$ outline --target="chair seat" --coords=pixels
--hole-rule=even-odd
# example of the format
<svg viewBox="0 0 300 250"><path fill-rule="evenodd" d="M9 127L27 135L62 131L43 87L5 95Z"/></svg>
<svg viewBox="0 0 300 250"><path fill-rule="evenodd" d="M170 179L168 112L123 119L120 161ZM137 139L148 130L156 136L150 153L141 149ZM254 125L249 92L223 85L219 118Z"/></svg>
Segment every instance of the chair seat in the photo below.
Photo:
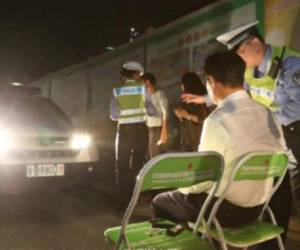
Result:
<svg viewBox="0 0 300 250"><path fill-rule="evenodd" d="M141 222L141 223L128 224L125 235L129 242L132 249L158 249L162 250L165 249L188 250L198 250L214 250L215 248L206 241L192 234L192 232L188 230L185 230L179 234L173 237L166 234L166 229L153 229L149 222ZM108 229L104 232L106 239L115 244L118 239L120 231L120 227L116 227ZM119 249L127 249L124 245Z"/></svg>
<svg viewBox="0 0 300 250"><path fill-rule="evenodd" d="M278 237L284 230L280 227L270 223L261 221L256 221L254 223L237 228L223 228L224 237L227 244L238 248L242 248L261 243L262 242ZM209 230L208 234L214 238L218 240L219 238L217 231L215 227L214 227ZM200 226L199 231L203 233L204 229Z"/></svg>

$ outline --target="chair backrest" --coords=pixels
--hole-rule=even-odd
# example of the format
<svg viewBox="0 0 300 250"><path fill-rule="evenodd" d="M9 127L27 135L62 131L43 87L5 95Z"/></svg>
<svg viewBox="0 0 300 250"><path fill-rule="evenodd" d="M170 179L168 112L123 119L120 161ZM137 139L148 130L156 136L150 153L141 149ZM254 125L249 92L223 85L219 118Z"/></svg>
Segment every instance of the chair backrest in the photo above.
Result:
<svg viewBox="0 0 300 250"><path fill-rule="evenodd" d="M272 196L276 191L280 185L284 177L287 170L288 162L288 158L287 154L280 152L251 152L241 157L237 160L233 169L231 173L227 184L223 192L215 204L213 208L209 217L208 223L208 227L209 227L216 214L218 209L231 186L234 181L240 181L247 180L258 181L263 180L269 178L278 177L278 178L272 190L268 196L261 213L262 215L265 210Z"/></svg>
<svg viewBox="0 0 300 250"><path fill-rule="evenodd" d="M123 239L125 230L141 192L143 191L157 189L178 188L192 186L192 185L207 181L218 182L221 178L224 166L224 161L222 156L216 152L212 151L208 151L206 152L180 153L169 153L160 155L153 158L144 166L137 177L137 179L133 195L128 207L123 217L122 222L120 236L117 245L118 246ZM215 187L213 192L215 192L217 187ZM213 193L210 198L211 200Z"/></svg>
<svg viewBox="0 0 300 250"><path fill-rule="evenodd" d="M186 187L206 181L217 181L222 174L222 170L220 166L222 166L222 157L215 152L195 152L191 153L170 153L159 156L149 161L142 170L138 176L137 181L138 188L142 191L157 189L177 188Z"/></svg>
<svg viewBox="0 0 300 250"><path fill-rule="evenodd" d="M288 161L288 156L283 153L272 153L268 152L266 153L249 153L244 157L237 163L237 167L235 169L235 173L233 173L233 178L235 181L244 180L261 180L272 177L282 177L287 169Z"/></svg>

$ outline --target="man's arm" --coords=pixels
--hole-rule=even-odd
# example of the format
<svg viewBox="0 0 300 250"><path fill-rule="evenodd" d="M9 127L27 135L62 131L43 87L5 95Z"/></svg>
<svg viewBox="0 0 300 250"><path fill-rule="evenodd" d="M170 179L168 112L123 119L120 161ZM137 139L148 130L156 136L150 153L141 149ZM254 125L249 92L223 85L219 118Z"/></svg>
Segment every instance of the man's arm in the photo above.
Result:
<svg viewBox="0 0 300 250"><path fill-rule="evenodd" d="M201 140L198 149L199 152L204 151L215 151L219 153L223 156L224 156L228 147L229 136L228 133L220 123L209 118L207 118L204 122L203 128L201 136ZM200 193L208 190L211 188L212 184L211 182L205 182L193 186L191 187L178 189L181 190L179 191L186 194L189 193Z"/></svg>
<svg viewBox="0 0 300 250"><path fill-rule="evenodd" d="M163 144L167 143L168 137L168 122L167 120L163 120L162 123L162 127L160 136L160 140L162 143Z"/></svg>
<svg viewBox="0 0 300 250"><path fill-rule="evenodd" d="M289 57L284 63L284 70L280 76L279 79L275 94L275 101L279 104L280 108L277 112L281 121L288 122L283 119L287 118L293 120L300 120L300 57Z"/></svg>
<svg viewBox="0 0 300 250"><path fill-rule="evenodd" d="M215 104L214 103L209 96L210 95L196 95L188 93L185 93L181 95L181 98L183 102L188 103L202 104L206 104L207 108Z"/></svg>
<svg viewBox="0 0 300 250"><path fill-rule="evenodd" d="M158 97L159 103L162 113L162 127L161 131L160 140L163 144L167 143L168 137L168 129L169 111L169 103L167 97L163 91L159 91L159 95Z"/></svg>
<svg viewBox="0 0 300 250"><path fill-rule="evenodd" d="M181 122L183 118L186 119L195 123L199 123L200 121L198 116L196 115L191 114L189 113L184 109L180 107L179 107L175 109L174 112L177 117Z"/></svg>

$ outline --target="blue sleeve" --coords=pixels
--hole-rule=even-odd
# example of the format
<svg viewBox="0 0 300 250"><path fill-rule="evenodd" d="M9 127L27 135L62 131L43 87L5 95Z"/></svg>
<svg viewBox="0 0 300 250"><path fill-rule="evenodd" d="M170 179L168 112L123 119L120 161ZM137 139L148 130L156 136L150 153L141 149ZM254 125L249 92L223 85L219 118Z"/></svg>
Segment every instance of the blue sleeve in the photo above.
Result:
<svg viewBox="0 0 300 250"><path fill-rule="evenodd" d="M279 105L279 109L277 112L281 120L285 125L296 120L300 119L300 57L289 57L284 61L283 66L283 70L279 77L278 82L275 93L275 100Z"/></svg>
<svg viewBox="0 0 300 250"><path fill-rule="evenodd" d="M276 101L280 104L284 104L282 105L295 103L296 104L300 104L300 70L300 57L288 57L284 62L283 67L283 71L280 76L279 78L277 87L276 92Z"/></svg>

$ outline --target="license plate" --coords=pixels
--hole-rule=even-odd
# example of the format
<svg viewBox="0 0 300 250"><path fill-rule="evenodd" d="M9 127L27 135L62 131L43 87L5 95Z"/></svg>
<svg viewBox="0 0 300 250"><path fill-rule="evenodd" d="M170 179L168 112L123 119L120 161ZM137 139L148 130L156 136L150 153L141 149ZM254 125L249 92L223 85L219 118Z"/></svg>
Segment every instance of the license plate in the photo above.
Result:
<svg viewBox="0 0 300 250"><path fill-rule="evenodd" d="M41 164L39 165L27 165L26 174L27 177L39 177L58 176L63 176L64 174L64 164Z"/></svg>

